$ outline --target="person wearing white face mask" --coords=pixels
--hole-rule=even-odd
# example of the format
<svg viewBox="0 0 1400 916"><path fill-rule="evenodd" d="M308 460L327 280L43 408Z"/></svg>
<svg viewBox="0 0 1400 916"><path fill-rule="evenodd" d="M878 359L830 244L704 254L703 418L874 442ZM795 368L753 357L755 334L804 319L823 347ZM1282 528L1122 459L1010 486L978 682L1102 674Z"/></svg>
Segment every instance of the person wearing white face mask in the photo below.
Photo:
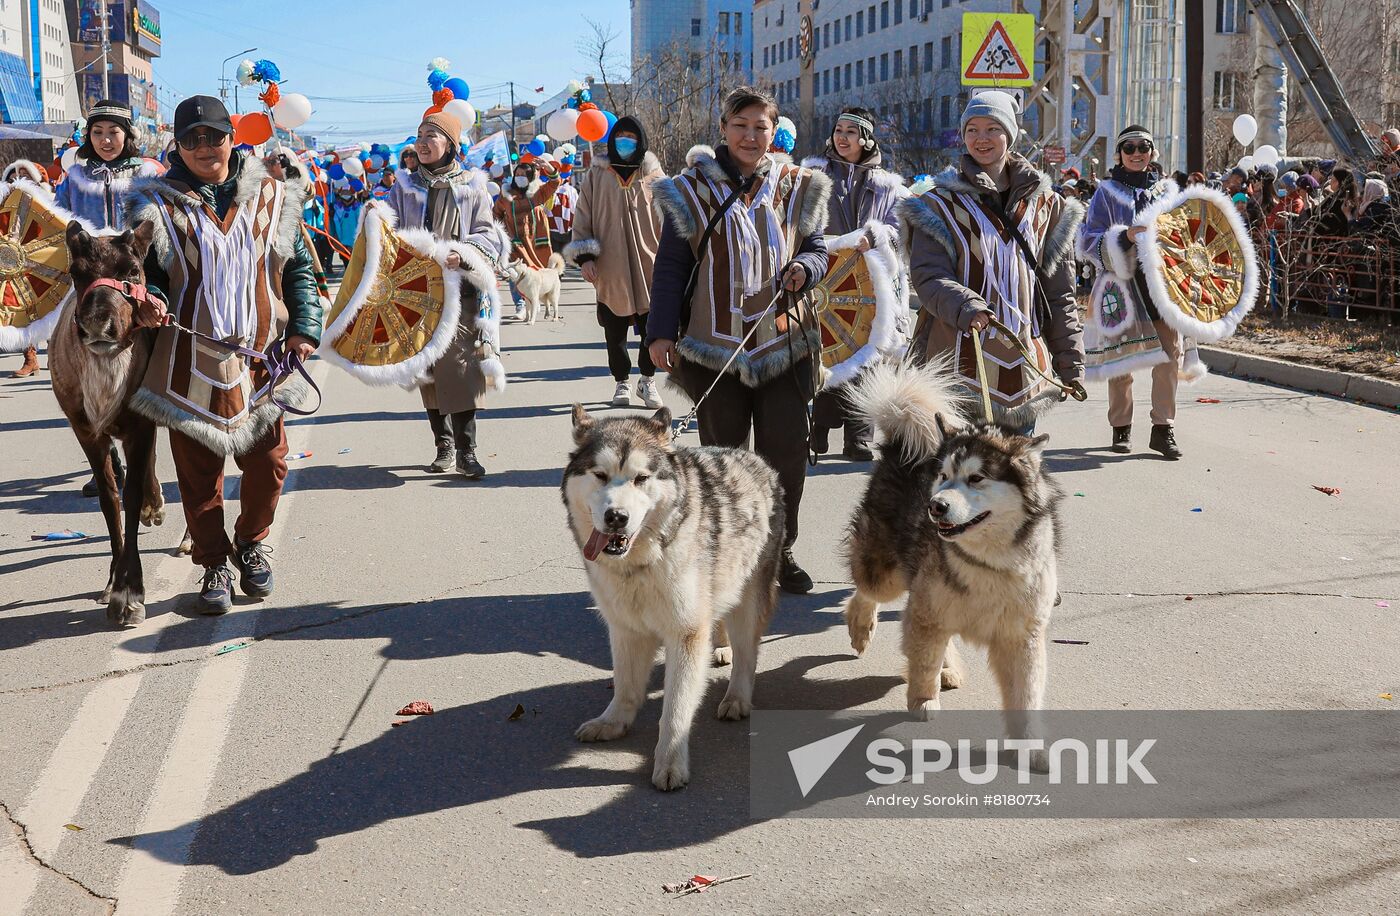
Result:
<svg viewBox="0 0 1400 916"><path fill-rule="evenodd" d="M557 168L553 162L537 160L528 163L516 162L511 180L495 203L492 216L502 224L510 238L510 262L520 262L529 269L546 269L553 251L550 236L550 210L554 196L561 183ZM524 302L516 295L516 318L524 319ZM538 175L544 175L548 179L540 183Z"/></svg>
<svg viewBox="0 0 1400 916"><path fill-rule="evenodd" d="M656 157L645 148L646 133L635 117L621 116L609 136L607 155L596 154L588 174L582 181L573 223L574 239L562 250L566 260L579 266L585 279L596 287L597 320L604 333L609 369L616 387L610 401L614 407L632 406L629 378L632 366L626 343L631 330L645 341L654 266L661 229L661 217L654 211L651 182L665 175ZM638 354L639 379L636 394L649 409L663 406L654 378L655 367L644 345Z"/></svg>

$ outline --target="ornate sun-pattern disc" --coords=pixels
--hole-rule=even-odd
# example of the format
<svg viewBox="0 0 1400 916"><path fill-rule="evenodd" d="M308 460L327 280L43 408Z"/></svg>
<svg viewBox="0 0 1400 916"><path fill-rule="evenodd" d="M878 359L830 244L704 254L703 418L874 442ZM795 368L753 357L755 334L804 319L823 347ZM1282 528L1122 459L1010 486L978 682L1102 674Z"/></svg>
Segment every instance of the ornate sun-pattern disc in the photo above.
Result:
<svg viewBox="0 0 1400 916"><path fill-rule="evenodd" d="M821 358L823 365L830 369L848 360L869 341L877 310L877 304L872 278L861 253L853 249L830 253L827 275L813 289L821 335Z"/></svg>
<svg viewBox="0 0 1400 916"><path fill-rule="evenodd" d="M374 265L370 292L352 322L333 343L334 350L348 361L360 366L388 366L400 364L421 352L432 338L442 318L445 295L442 267L404 242L386 225L381 232L378 263ZM361 285L366 267L367 234L362 234L346 270L328 325L341 312L352 295Z"/></svg>
<svg viewBox="0 0 1400 916"><path fill-rule="evenodd" d="M12 185L5 189L0 208L0 328L13 329L18 333L48 316L61 306L73 286L69 274L70 260L65 238L67 220L42 200Z"/></svg>
<svg viewBox="0 0 1400 916"><path fill-rule="evenodd" d="M1104 284L1100 297L1094 301L1095 319L1104 336L1108 338L1115 338L1121 335L1134 320L1131 300L1117 279Z"/></svg>
<svg viewBox="0 0 1400 916"><path fill-rule="evenodd" d="M1245 290L1246 263L1252 256L1252 246L1238 235L1235 226L1216 200L1198 197L1188 199L1157 217L1156 242L1161 259L1166 292L1175 308L1190 318L1208 325L1220 321L1241 303Z"/></svg>

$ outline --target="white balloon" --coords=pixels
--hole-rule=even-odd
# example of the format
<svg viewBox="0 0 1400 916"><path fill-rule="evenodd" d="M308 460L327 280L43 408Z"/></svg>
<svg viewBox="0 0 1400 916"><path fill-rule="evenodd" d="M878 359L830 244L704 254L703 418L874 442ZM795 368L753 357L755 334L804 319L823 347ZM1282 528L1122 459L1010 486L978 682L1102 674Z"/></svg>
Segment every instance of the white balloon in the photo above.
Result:
<svg viewBox="0 0 1400 916"><path fill-rule="evenodd" d="M305 95L293 93L281 97L278 103L272 109L275 120L278 125L290 130L301 127L310 119L313 109L310 101Z"/></svg>
<svg viewBox="0 0 1400 916"><path fill-rule="evenodd" d="M1266 164L1273 165L1278 162L1280 157L1278 152L1273 146L1265 145L1257 148L1253 155L1255 163L1261 165Z"/></svg>
<svg viewBox="0 0 1400 916"><path fill-rule="evenodd" d="M579 114L576 110L565 108L552 113L547 120L546 129L550 138L559 142L567 141L576 136L576 126Z"/></svg>
<svg viewBox="0 0 1400 916"><path fill-rule="evenodd" d="M1240 159L1237 165L1237 167L1246 172L1251 171L1255 165L1255 158L1252 156L1245 156Z"/></svg>
<svg viewBox="0 0 1400 916"><path fill-rule="evenodd" d="M75 146L70 146L64 150L60 159L62 168L66 171L71 170L76 162L79 147Z"/></svg>
<svg viewBox="0 0 1400 916"><path fill-rule="evenodd" d="M455 117L461 122L464 132L468 131L475 126L476 118L476 111L470 103L464 100L455 99L444 105L444 112L450 114Z"/></svg>
<svg viewBox="0 0 1400 916"><path fill-rule="evenodd" d="M357 158L346 158L341 161L341 165L346 175L350 177L359 178L363 178L365 173L364 164Z"/></svg>
<svg viewBox="0 0 1400 916"><path fill-rule="evenodd" d="M487 189L489 193L493 198L499 196L501 189L499 184L493 181L487 182Z"/></svg>
<svg viewBox="0 0 1400 916"><path fill-rule="evenodd" d="M1243 146L1248 147L1256 137L1258 128L1257 122L1253 116L1248 114L1241 114L1234 120L1232 129L1235 139Z"/></svg>
<svg viewBox="0 0 1400 916"><path fill-rule="evenodd" d="M542 161L554 162L558 160L550 153L545 153L538 157Z"/></svg>
<svg viewBox="0 0 1400 916"><path fill-rule="evenodd" d="M488 173L494 178L499 178L504 176L505 169L503 163L493 163Z"/></svg>

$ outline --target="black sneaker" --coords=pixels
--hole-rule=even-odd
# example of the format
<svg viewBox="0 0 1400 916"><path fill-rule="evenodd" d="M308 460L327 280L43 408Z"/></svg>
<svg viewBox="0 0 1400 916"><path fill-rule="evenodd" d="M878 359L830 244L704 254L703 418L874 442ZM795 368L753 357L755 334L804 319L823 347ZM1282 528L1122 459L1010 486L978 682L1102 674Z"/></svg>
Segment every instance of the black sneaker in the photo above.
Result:
<svg viewBox="0 0 1400 916"><path fill-rule="evenodd" d="M249 597L263 598L271 595L273 588L273 573L267 559L273 549L261 543L253 543L249 544L235 543L232 560L240 573L239 589Z"/></svg>
<svg viewBox="0 0 1400 916"><path fill-rule="evenodd" d="M440 473L448 471L452 468L454 461L454 448L449 444L439 444L437 447L436 458L432 461L428 467L428 471Z"/></svg>
<svg viewBox="0 0 1400 916"><path fill-rule="evenodd" d="M198 606L201 613L212 615L221 615L226 613L232 608L232 572L224 562L219 564L206 566L202 582L201 592L198 599Z"/></svg>
<svg viewBox="0 0 1400 916"><path fill-rule="evenodd" d="M797 564L790 548L785 548L782 553L778 578L778 584L783 591L793 594L808 594L814 586L813 579Z"/></svg>
<svg viewBox="0 0 1400 916"><path fill-rule="evenodd" d="M1168 460L1178 460L1183 454L1176 442L1174 436L1174 428L1169 425L1162 425L1154 424L1151 435L1149 445L1151 449L1159 452Z"/></svg>
<svg viewBox="0 0 1400 916"><path fill-rule="evenodd" d="M869 443L861 440L856 440L846 444L843 454L849 460L855 462L868 462L874 460L874 454L869 445Z"/></svg>
<svg viewBox="0 0 1400 916"><path fill-rule="evenodd" d="M1113 432L1111 450L1116 453L1126 454L1131 452L1131 425L1117 426L1111 428Z"/></svg>
<svg viewBox="0 0 1400 916"><path fill-rule="evenodd" d="M456 470L469 480L478 480L485 476L487 472L483 465L477 460L474 449L457 453Z"/></svg>
<svg viewBox="0 0 1400 916"><path fill-rule="evenodd" d="M825 426L814 425L811 430L810 443L810 447L812 452L818 455L825 455L829 450L829 436L830 430Z"/></svg>

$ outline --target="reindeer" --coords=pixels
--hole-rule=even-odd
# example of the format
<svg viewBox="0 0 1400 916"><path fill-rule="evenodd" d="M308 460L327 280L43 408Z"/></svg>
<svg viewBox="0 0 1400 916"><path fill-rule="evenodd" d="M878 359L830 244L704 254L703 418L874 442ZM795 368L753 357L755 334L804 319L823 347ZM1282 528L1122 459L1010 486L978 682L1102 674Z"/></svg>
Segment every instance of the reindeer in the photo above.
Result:
<svg viewBox="0 0 1400 916"><path fill-rule="evenodd" d="M128 408L129 399L143 380L155 335L138 323L137 308L148 301L142 264L155 230L149 220L119 235L93 235L75 220L66 230L75 294L50 343L50 368L56 397L90 463L99 487L99 499L110 537L112 557L108 582L98 601L107 604L107 620L118 626L135 626L146 618L144 582L138 545L138 524L159 525L164 521L164 500L155 467L156 424ZM123 492L118 492L111 455L114 438L123 444L128 469ZM121 510L125 506L125 539Z"/></svg>

